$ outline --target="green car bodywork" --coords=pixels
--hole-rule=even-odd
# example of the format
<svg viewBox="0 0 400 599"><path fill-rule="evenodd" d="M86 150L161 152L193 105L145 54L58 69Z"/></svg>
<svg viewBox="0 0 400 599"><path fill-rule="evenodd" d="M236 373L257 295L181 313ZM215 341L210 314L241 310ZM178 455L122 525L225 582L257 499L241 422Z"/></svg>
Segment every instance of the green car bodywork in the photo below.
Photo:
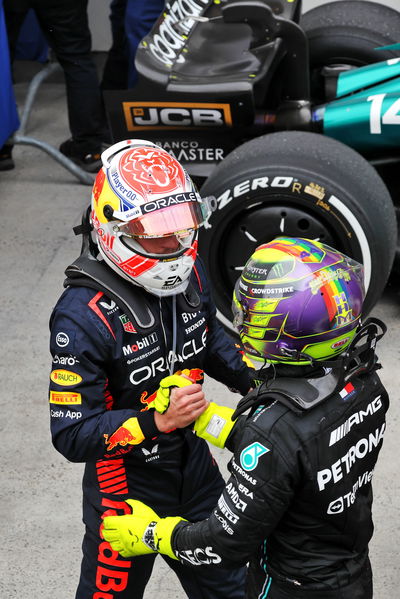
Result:
<svg viewBox="0 0 400 599"><path fill-rule="evenodd" d="M323 124L323 134L337 139L363 153L370 153L376 150L382 152L382 148L392 151L400 145L399 131L400 119L400 58L395 58L340 73L337 83L336 98L325 105L314 109L314 120Z"/></svg>

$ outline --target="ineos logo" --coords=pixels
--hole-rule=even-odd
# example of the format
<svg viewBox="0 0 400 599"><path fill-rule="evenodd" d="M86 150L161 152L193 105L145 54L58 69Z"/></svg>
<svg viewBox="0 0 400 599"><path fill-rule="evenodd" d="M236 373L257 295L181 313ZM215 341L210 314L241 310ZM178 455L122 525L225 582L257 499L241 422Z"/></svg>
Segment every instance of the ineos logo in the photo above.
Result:
<svg viewBox="0 0 400 599"><path fill-rule="evenodd" d="M229 104L199 103L188 103L164 102L160 103L148 102L123 102L123 107L127 131L134 131L140 129L178 129L183 127L190 128L232 126L232 118Z"/></svg>

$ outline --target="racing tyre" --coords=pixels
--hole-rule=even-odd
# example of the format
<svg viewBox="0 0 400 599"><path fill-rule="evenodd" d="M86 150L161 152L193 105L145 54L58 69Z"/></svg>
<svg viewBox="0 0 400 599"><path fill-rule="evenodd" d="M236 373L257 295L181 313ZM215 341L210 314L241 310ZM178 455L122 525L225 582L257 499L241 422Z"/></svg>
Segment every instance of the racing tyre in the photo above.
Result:
<svg viewBox="0 0 400 599"><path fill-rule="evenodd" d="M398 56L398 51L386 50L376 50L375 48L392 44L399 42L400 20L400 12L378 3L364 0L341 0L321 5L305 13L301 19L301 25L305 32L309 41L312 98L314 103L321 103L326 100L323 89L322 69L326 66L341 65L345 67L358 67Z"/></svg>
<svg viewBox="0 0 400 599"><path fill-rule="evenodd" d="M201 194L217 197L217 207L202 230L199 246L209 274L220 321L229 332L234 333L231 323L231 307L233 287L245 263L257 246L281 235L317 239L364 263L367 293L364 314L368 313L380 297L390 273L396 246L396 218L391 198L383 182L374 169L360 154L336 140L314 133L292 131L268 134L245 143L234 150L216 167L201 189Z"/></svg>

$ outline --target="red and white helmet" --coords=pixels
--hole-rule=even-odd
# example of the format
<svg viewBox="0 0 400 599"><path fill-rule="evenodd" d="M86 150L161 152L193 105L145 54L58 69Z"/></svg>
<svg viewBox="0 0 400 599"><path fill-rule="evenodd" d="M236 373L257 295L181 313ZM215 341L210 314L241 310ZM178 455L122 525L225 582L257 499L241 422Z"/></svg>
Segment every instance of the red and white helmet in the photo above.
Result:
<svg viewBox="0 0 400 599"><path fill-rule="evenodd" d="M143 287L148 291L159 296L173 295L186 290L197 253L197 230L209 215L208 202L200 197L191 179L178 161L167 152L151 142L142 140L126 140L113 145L102 154L103 166L96 178L92 194L91 220L100 254L111 268L125 279ZM151 254L145 251L137 240L141 238L158 238L175 235L179 241L179 249L169 254Z"/></svg>

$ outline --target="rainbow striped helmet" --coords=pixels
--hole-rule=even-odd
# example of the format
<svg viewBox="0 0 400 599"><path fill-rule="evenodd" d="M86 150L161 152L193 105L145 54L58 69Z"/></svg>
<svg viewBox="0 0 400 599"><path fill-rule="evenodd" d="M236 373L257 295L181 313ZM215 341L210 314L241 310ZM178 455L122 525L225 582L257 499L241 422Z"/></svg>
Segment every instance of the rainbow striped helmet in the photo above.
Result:
<svg viewBox="0 0 400 599"><path fill-rule="evenodd" d="M280 237L258 247L247 262L236 284L233 295L234 326L238 329L245 351L255 359L271 362L284 362L299 365L309 363L311 358L315 360L328 360L341 353L350 343L359 324L364 297L363 266L347 256L320 242L299 238Z"/></svg>

